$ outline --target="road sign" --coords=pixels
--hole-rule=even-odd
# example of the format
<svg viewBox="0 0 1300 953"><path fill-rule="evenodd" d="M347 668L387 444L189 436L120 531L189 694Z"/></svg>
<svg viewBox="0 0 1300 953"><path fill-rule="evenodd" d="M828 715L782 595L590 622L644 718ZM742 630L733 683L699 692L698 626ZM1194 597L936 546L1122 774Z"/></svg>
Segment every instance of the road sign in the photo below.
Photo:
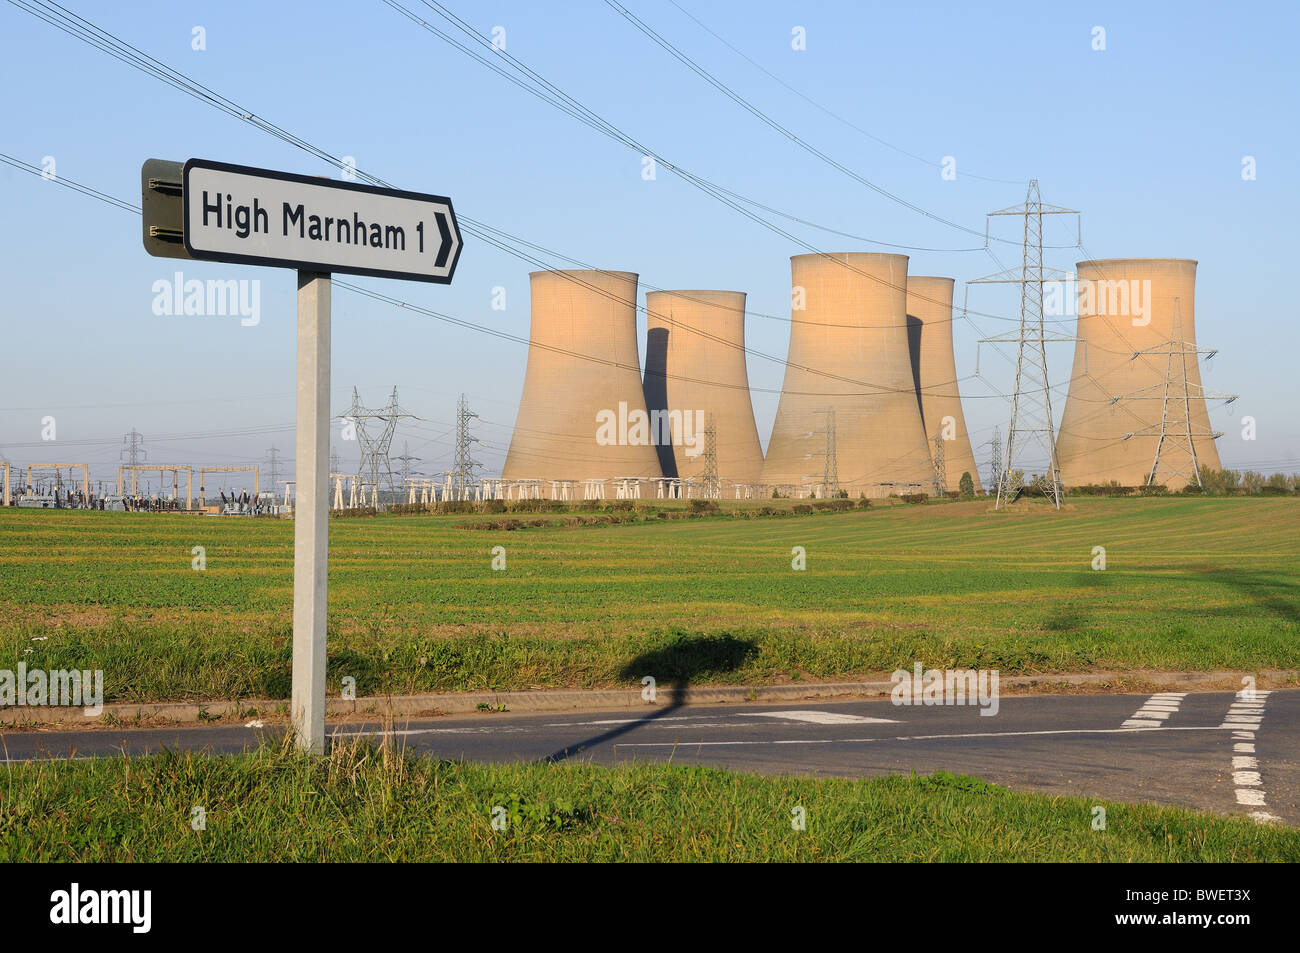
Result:
<svg viewBox="0 0 1300 953"><path fill-rule="evenodd" d="M191 158L183 164L149 159L141 170L145 249L153 255L292 268L320 273L338 272L440 283L451 282L463 244L451 201L444 197Z"/></svg>
<svg viewBox="0 0 1300 953"><path fill-rule="evenodd" d="M189 259L183 240L183 204L181 199L183 174L183 163L157 159L149 159L142 166L141 177L143 245L152 256Z"/></svg>
<svg viewBox="0 0 1300 953"><path fill-rule="evenodd" d="M151 158L142 167L143 244L150 255L298 269L296 478L292 671L290 716L293 735L299 748L317 754L325 752L326 629L328 596L328 513L331 272L340 272L450 284L463 244L449 198L194 159L182 164Z"/></svg>

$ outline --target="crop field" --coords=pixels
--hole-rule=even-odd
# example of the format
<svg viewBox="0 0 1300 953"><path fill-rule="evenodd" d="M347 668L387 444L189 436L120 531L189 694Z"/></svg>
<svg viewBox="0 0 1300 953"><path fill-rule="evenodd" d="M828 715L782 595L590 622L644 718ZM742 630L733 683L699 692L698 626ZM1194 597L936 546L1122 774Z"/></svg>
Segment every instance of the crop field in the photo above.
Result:
<svg viewBox="0 0 1300 953"><path fill-rule="evenodd" d="M928 666L998 668L1004 675L1064 672L1300 668L1300 502L1283 498L1076 498L1060 514L1035 504L998 513L984 500L745 519L724 515L594 526L484 530L482 517L417 515L331 521L329 669L331 692L350 674L360 694L634 685L643 673L695 683L759 683L878 675L919 661ZM289 693L293 525L291 521L89 512L28 511L0 509L0 667L104 669L106 701L260 697L285 698ZM792 569L792 548L806 550L806 570ZM492 569L494 546L504 547L505 569ZM1105 547L1105 570L1094 569L1094 547ZM200 545L206 568L193 568Z"/></svg>

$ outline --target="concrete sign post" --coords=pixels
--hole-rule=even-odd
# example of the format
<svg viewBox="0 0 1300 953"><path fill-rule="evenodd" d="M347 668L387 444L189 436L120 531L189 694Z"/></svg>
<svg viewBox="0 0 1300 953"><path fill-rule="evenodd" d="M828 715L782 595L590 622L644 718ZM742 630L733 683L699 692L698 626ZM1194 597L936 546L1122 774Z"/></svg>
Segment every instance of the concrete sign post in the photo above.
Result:
<svg viewBox="0 0 1300 953"><path fill-rule="evenodd" d="M298 496L295 511L293 631L291 719L299 748L319 755L324 751L325 733L326 635L328 578L328 499L331 285L330 275L299 271L298 280L296 468Z"/></svg>
<svg viewBox="0 0 1300 953"><path fill-rule="evenodd" d="M194 159L183 164L149 159L142 168L145 249L154 256L295 268L298 276L296 470L291 726L298 748L317 755L325 751L326 639L328 591L328 520L331 273L336 272L450 284L463 244L449 198Z"/></svg>

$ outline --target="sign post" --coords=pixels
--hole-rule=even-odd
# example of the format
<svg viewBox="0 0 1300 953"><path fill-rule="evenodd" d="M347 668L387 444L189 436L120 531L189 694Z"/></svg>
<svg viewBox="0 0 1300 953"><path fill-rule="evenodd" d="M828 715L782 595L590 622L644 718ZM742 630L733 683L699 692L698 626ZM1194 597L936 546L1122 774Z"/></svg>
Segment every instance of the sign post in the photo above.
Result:
<svg viewBox="0 0 1300 953"><path fill-rule="evenodd" d="M143 243L154 256L293 268L298 274L296 463L297 503L295 507L291 729L298 748L316 755L325 751L328 572L328 487L331 308L331 272L339 272L450 284L463 244L449 198L194 159L183 164L150 159L142 166Z"/></svg>
<svg viewBox="0 0 1300 953"><path fill-rule="evenodd" d="M298 747L313 754L324 754L325 741L326 635L328 588L328 485L331 318L331 280L329 274L298 271L296 474L298 496L295 514L291 720Z"/></svg>

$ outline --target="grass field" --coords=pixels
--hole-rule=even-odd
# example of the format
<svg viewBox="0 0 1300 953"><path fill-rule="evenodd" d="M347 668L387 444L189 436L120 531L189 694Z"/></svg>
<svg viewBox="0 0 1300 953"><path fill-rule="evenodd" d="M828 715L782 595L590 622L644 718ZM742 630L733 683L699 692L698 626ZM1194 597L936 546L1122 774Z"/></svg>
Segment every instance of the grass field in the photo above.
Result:
<svg viewBox="0 0 1300 953"><path fill-rule="evenodd" d="M966 776L893 777L861 781L746 776L708 769L642 765L615 769L577 765L486 766L419 759L349 743L316 760L268 746L238 758L181 755L8 765L0 796L0 861L529 861L620 860L647 861L1300 861L1300 831L1168 808L1106 804L1106 830L1093 830L1095 801L1013 793ZM793 829L794 807L803 807L804 831ZM507 829L494 831L490 821L497 806ZM202 808L206 829L194 831L195 807Z"/></svg>
<svg viewBox="0 0 1300 953"><path fill-rule="evenodd" d="M747 683L867 676L914 664L998 668L1004 675L1105 670L1300 668L1300 501L1284 498L1076 498L1060 514L1040 506L995 513L986 501L741 520L728 517L492 532L464 528L465 516L388 516L331 521L330 685L336 692L344 674L357 678L358 694L632 685L644 674L699 683ZM107 701L288 696L291 642L292 521L0 509L0 667L104 669ZM505 546L507 569L492 571L490 549ZM791 570L793 546L806 547L807 570ZM1094 546L1105 546L1107 569L1091 569ZM206 548L206 570L191 569L194 546Z"/></svg>

